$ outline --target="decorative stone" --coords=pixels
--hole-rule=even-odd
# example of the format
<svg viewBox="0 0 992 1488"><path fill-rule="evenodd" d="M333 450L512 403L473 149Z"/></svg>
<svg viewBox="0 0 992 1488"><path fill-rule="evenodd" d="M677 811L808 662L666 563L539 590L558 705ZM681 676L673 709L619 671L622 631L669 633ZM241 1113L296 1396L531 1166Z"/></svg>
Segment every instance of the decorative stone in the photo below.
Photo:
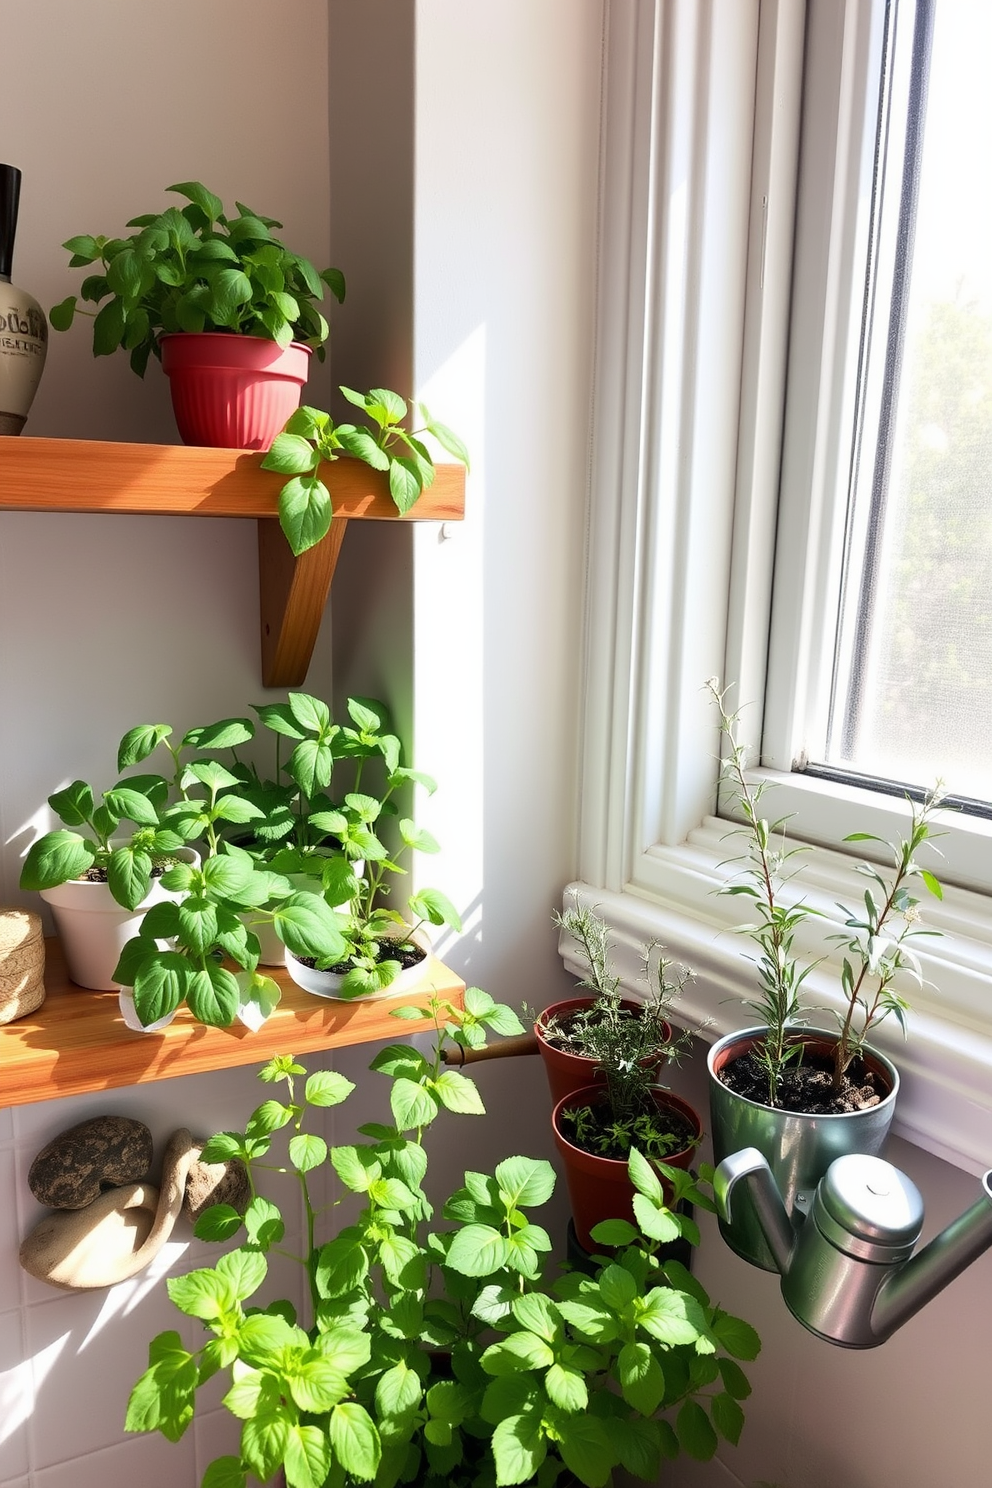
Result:
<svg viewBox="0 0 992 1488"><path fill-rule="evenodd" d="M150 1130L140 1121L122 1116L107 1115L89 1119L62 1133L38 1153L29 1170L28 1181L32 1193L39 1202L55 1209L81 1209L94 1201L104 1189L139 1182L147 1176L152 1162L153 1146Z"/></svg>
<svg viewBox="0 0 992 1488"><path fill-rule="evenodd" d="M108 1287L137 1274L147 1266L169 1238L182 1206L188 1170L196 1148L189 1131L183 1128L172 1135L163 1158L161 1188L142 1183L131 1183L105 1191L83 1209L45 1214L20 1247L20 1263L28 1273L57 1288L78 1290Z"/></svg>
<svg viewBox="0 0 992 1488"><path fill-rule="evenodd" d="M251 1186L244 1164L237 1159L219 1163L205 1163L199 1160L199 1153L205 1143L201 1142L196 1146L196 1154L188 1172L183 1213L193 1224L207 1208L221 1204L228 1204L243 1216L251 1200Z"/></svg>
<svg viewBox="0 0 992 1488"><path fill-rule="evenodd" d="M44 976L45 952L42 922L38 913L18 908L0 909L0 1024L11 1022L34 1011L43 1003L45 996Z"/></svg>

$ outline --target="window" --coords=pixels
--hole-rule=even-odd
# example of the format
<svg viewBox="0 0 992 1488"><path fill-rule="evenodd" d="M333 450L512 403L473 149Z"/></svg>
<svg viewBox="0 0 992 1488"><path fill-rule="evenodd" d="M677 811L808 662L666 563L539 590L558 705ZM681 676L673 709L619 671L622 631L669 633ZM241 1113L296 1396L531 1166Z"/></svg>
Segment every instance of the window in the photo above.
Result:
<svg viewBox="0 0 992 1488"><path fill-rule="evenodd" d="M767 756L827 779L865 780L898 795L932 786L938 776L966 811L992 816L992 540L992 209L978 184L992 143L992 101L983 76L983 38L992 43L992 13L982 0L887 0L873 7L858 56L852 57L848 134L858 147L833 175L813 168L800 203L800 234L822 230L823 189L844 187L842 209L832 203L832 268L838 283L836 302L820 331L820 358L835 337L836 455L824 493L824 536L813 562L824 570L815 588L824 608L811 625L810 687L786 730L772 728ZM826 110L808 115L804 159L817 157L816 130L838 128ZM784 502L802 502L802 482L791 478L798 456L794 451L785 468ZM786 569L800 516L786 516L778 568ZM783 625L803 601L788 581L778 614ZM818 352L800 326L792 353L799 363ZM809 380L798 377L789 391L797 404L809 396ZM773 671L768 690L782 692Z"/></svg>
<svg viewBox="0 0 992 1488"><path fill-rule="evenodd" d="M849 832L897 836L907 811L899 796L861 786L857 774L896 774L924 786L940 769L926 744L914 760L869 710L892 700L874 680L905 635L893 589L866 577L864 502L847 507L853 469L871 510L886 372L900 371L884 503L875 502L879 547L913 573L916 515L899 540L894 517L915 477L898 441L911 424L914 343L925 346L926 312L895 248L908 214L917 220L917 272L923 262L921 211L930 219L925 146L915 207L902 188L900 100L920 102L912 43L917 7L909 0L634 0L609 7L598 379L590 516L586 702L578 892L613 923L623 978L636 988L638 944L653 934L697 970L688 1017L709 1019L712 1037L738 1024L749 972L745 945L731 933L735 904L714 894L727 875L727 825L717 816L718 731L703 683L712 675L737 681L757 770L776 782L775 814L792 814L792 835L813 845L799 888L828 918L851 892ZM979 814L954 817L941 878L953 885L930 918L945 932L925 966L931 985L913 999L912 1037L905 1047L894 1030L879 1039L908 1075L898 1127L923 1145L978 1172L992 1143L992 822ZM926 0L935 17L929 75L936 110L942 9L962 9L962 0ZM878 118L889 125L885 193L871 192ZM843 666L859 626L871 634L868 676ZM824 963L810 980L817 1001L831 1007L837 970ZM920 420L908 446L937 455L940 438ZM982 618L981 560L971 542L965 563ZM960 794L989 788L961 772ZM948 708L940 693L931 711L942 725ZM867 322L864 263L872 272ZM984 494L966 523L975 532Z"/></svg>

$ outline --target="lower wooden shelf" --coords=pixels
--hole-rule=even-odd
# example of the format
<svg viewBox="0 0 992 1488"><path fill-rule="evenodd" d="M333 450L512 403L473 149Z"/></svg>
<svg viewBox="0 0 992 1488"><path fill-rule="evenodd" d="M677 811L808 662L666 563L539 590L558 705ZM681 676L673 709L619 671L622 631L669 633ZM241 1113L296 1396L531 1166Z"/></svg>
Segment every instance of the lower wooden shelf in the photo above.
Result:
<svg viewBox="0 0 992 1488"><path fill-rule="evenodd" d="M116 992L90 992L69 982L59 941L53 938L46 941L46 1000L34 1014L0 1027L0 1108L244 1065L261 1064L280 1052L297 1054L400 1037L428 1026L392 1018L390 1010L398 1006L427 1006L434 994L461 1007L465 983L433 956L417 986L393 999L351 1004L321 1000L299 989L282 969L267 968L282 988L282 1002L260 1031L253 1034L239 1024L227 1029L205 1027L183 1009L169 1027L152 1035L128 1030L120 1013Z"/></svg>

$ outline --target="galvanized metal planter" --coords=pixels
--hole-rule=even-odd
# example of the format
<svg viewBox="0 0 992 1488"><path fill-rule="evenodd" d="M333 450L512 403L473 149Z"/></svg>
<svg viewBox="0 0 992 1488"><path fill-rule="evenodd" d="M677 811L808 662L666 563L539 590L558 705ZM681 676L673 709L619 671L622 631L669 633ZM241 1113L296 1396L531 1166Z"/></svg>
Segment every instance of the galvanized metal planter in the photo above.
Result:
<svg viewBox="0 0 992 1488"><path fill-rule="evenodd" d="M716 1072L745 1052L766 1033L762 1025L727 1035L713 1045L708 1054L711 1124L715 1165L744 1148L755 1147L766 1158L792 1223L799 1228L817 1185L834 1159L853 1152L879 1156L892 1124L900 1077L893 1063L875 1049L865 1049L865 1060L891 1088L878 1105L862 1111L829 1115L786 1112L748 1100L730 1090L718 1077ZM736 1253L750 1263L772 1272L778 1269L748 1193L744 1189L735 1201L731 1222L719 1224L725 1240ZM814 1048L833 1049L837 1038L823 1030L806 1030L801 1037Z"/></svg>

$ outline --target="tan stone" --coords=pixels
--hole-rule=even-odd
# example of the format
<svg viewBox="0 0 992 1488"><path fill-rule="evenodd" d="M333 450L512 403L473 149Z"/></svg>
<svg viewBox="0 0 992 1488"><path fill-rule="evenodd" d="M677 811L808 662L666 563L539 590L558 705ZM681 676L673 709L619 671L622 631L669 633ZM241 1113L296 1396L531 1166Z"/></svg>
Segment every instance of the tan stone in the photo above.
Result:
<svg viewBox="0 0 992 1488"><path fill-rule="evenodd" d="M221 1204L228 1204L243 1216L251 1200L251 1186L245 1166L238 1158L220 1163L203 1163L198 1156L204 1143L198 1142L189 1170L183 1209L184 1214L193 1224L207 1208Z"/></svg>

